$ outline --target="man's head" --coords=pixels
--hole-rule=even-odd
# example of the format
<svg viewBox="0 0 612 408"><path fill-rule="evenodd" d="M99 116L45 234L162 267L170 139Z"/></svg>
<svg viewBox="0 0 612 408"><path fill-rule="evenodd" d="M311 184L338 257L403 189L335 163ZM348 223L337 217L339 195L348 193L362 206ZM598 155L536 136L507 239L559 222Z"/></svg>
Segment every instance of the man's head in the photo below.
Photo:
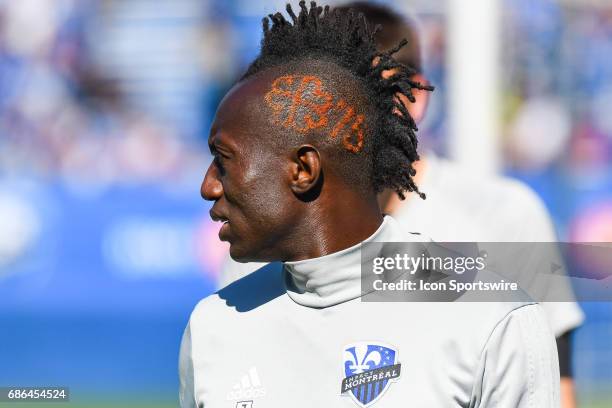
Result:
<svg viewBox="0 0 612 408"><path fill-rule="evenodd" d="M382 28L375 38L377 48L382 51L388 51L394 48L404 38L408 40L408 44L393 55L395 60L414 69L418 75L423 73L423 64L422 51L419 33L416 21L408 16L402 16L387 6L361 1L350 2L334 8L343 12L347 12L352 9L356 13L362 13L370 25L380 25Z"/></svg>
<svg viewBox="0 0 612 408"><path fill-rule="evenodd" d="M220 232L220 238L230 241L232 258L243 261L293 260L309 250L303 248L310 243L331 238L321 230L344 224L353 225L358 218L380 217L375 194L389 187L401 195L406 191L418 191L413 179L412 161L417 160L415 124L405 107L395 96L398 92L413 100L412 89L423 88L409 78L416 72L392 60L391 52L377 52L374 40L374 30L361 15L322 8L311 2L310 10L300 1L301 12L296 16L288 5L289 22L279 13L264 19L264 35L261 52L240 81L221 102L210 133L209 143L215 159L208 170L202 186L202 197L215 202L210 214L216 219L226 221ZM393 70L394 75L383 78L384 70Z"/></svg>
<svg viewBox="0 0 612 408"><path fill-rule="evenodd" d="M345 13L350 9L358 13L362 13L371 25L382 25L382 29L375 39L377 48L382 51L387 51L394 48L403 38L408 40L407 45L394 54L394 60L414 69L415 73L410 77L414 81L424 84L428 83L423 71L423 55L418 25L415 19L409 16L403 16L386 5L376 4L360 1L354 1L335 7ZM424 118L429 98L429 92L419 89L414 89L413 94L416 102L410 103L404 101L409 112L417 124Z"/></svg>

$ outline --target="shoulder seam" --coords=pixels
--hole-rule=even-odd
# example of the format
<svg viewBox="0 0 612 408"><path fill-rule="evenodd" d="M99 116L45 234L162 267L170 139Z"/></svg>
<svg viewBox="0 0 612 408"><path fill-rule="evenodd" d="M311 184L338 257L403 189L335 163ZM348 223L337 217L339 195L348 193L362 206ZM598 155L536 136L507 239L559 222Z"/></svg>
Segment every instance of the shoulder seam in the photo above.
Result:
<svg viewBox="0 0 612 408"><path fill-rule="evenodd" d="M480 359L481 359L485 349L489 342L493 334L502 322L507 319L508 316L516 311L529 306L537 305L539 303L535 302L530 302L532 303L526 303L518 306L507 312L495 325L492 329L483 345L481 350L480 353Z"/></svg>
<svg viewBox="0 0 612 408"><path fill-rule="evenodd" d="M533 303L528 303L520 305L516 307L509 311L505 314L499 320L493 327L487 337L481 349L479 354L478 363L482 362L483 354L493 335L497 329L501 324L503 322L514 312L529 306L537 305L537 302L531 302ZM474 395L474 388L479 381L474 381L474 383L471 392L471 399ZM479 383L482 384L482 382Z"/></svg>

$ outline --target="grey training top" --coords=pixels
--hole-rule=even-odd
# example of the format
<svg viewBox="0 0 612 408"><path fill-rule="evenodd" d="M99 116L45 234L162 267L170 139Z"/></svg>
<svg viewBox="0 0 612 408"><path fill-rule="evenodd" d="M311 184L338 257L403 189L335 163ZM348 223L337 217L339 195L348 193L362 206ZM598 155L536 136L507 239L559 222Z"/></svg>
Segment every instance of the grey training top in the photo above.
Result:
<svg viewBox="0 0 612 408"><path fill-rule="evenodd" d="M360 301L360 244L320 258L282 264L270 264L202 300L193 311L182 341L180 357L180 401L183 408L202 407L209 408L364 407L376 403L376 408L419 407L523 407L546 408L559 406L559 373L555 342L539 305L526 302L487 303L465 302L443 303L408 302L404 303L369 303ZM387 216L381 226L367 241L412 241L414 237L406 236L395 220Z"/></svg>

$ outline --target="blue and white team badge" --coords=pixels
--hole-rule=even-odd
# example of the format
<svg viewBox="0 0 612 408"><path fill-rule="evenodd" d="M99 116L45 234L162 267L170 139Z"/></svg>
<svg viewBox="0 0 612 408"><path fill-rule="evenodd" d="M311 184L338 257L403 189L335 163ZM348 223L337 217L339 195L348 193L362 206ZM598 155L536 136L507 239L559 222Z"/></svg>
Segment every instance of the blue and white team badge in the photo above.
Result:
<svg viewBox="0 0 612 408"><path fill-rule="evenodd" d="M344 371L345 378L341 382L341 393L350 396L356 404L362 407L366 407L376 402L389 387L391 382L398 378L400 374L401 365L398 361L398 352L393 347L376 342L358 342L346 346L343 351Z"/></svg>

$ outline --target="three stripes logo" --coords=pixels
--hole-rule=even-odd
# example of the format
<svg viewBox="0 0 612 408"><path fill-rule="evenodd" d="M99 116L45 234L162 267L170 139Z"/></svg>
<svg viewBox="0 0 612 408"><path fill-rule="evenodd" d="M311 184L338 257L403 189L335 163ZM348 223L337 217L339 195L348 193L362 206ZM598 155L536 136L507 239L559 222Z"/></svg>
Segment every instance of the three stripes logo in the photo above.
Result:
<svg viewBox="0 0 612 408"><path fill-rule="evenodd" d="M262 385L259 376L255 367L251 367L245 375L241 377L240 381L233 386L231 391L228 392L227 396L227 400L248 400L259 397L262 397L266 395L266 391ZM245 403L251 403L246 405L247 408L251 406L253 401L239 401ZM236 406L240 407L242 406L238 405Z"/></svg>

